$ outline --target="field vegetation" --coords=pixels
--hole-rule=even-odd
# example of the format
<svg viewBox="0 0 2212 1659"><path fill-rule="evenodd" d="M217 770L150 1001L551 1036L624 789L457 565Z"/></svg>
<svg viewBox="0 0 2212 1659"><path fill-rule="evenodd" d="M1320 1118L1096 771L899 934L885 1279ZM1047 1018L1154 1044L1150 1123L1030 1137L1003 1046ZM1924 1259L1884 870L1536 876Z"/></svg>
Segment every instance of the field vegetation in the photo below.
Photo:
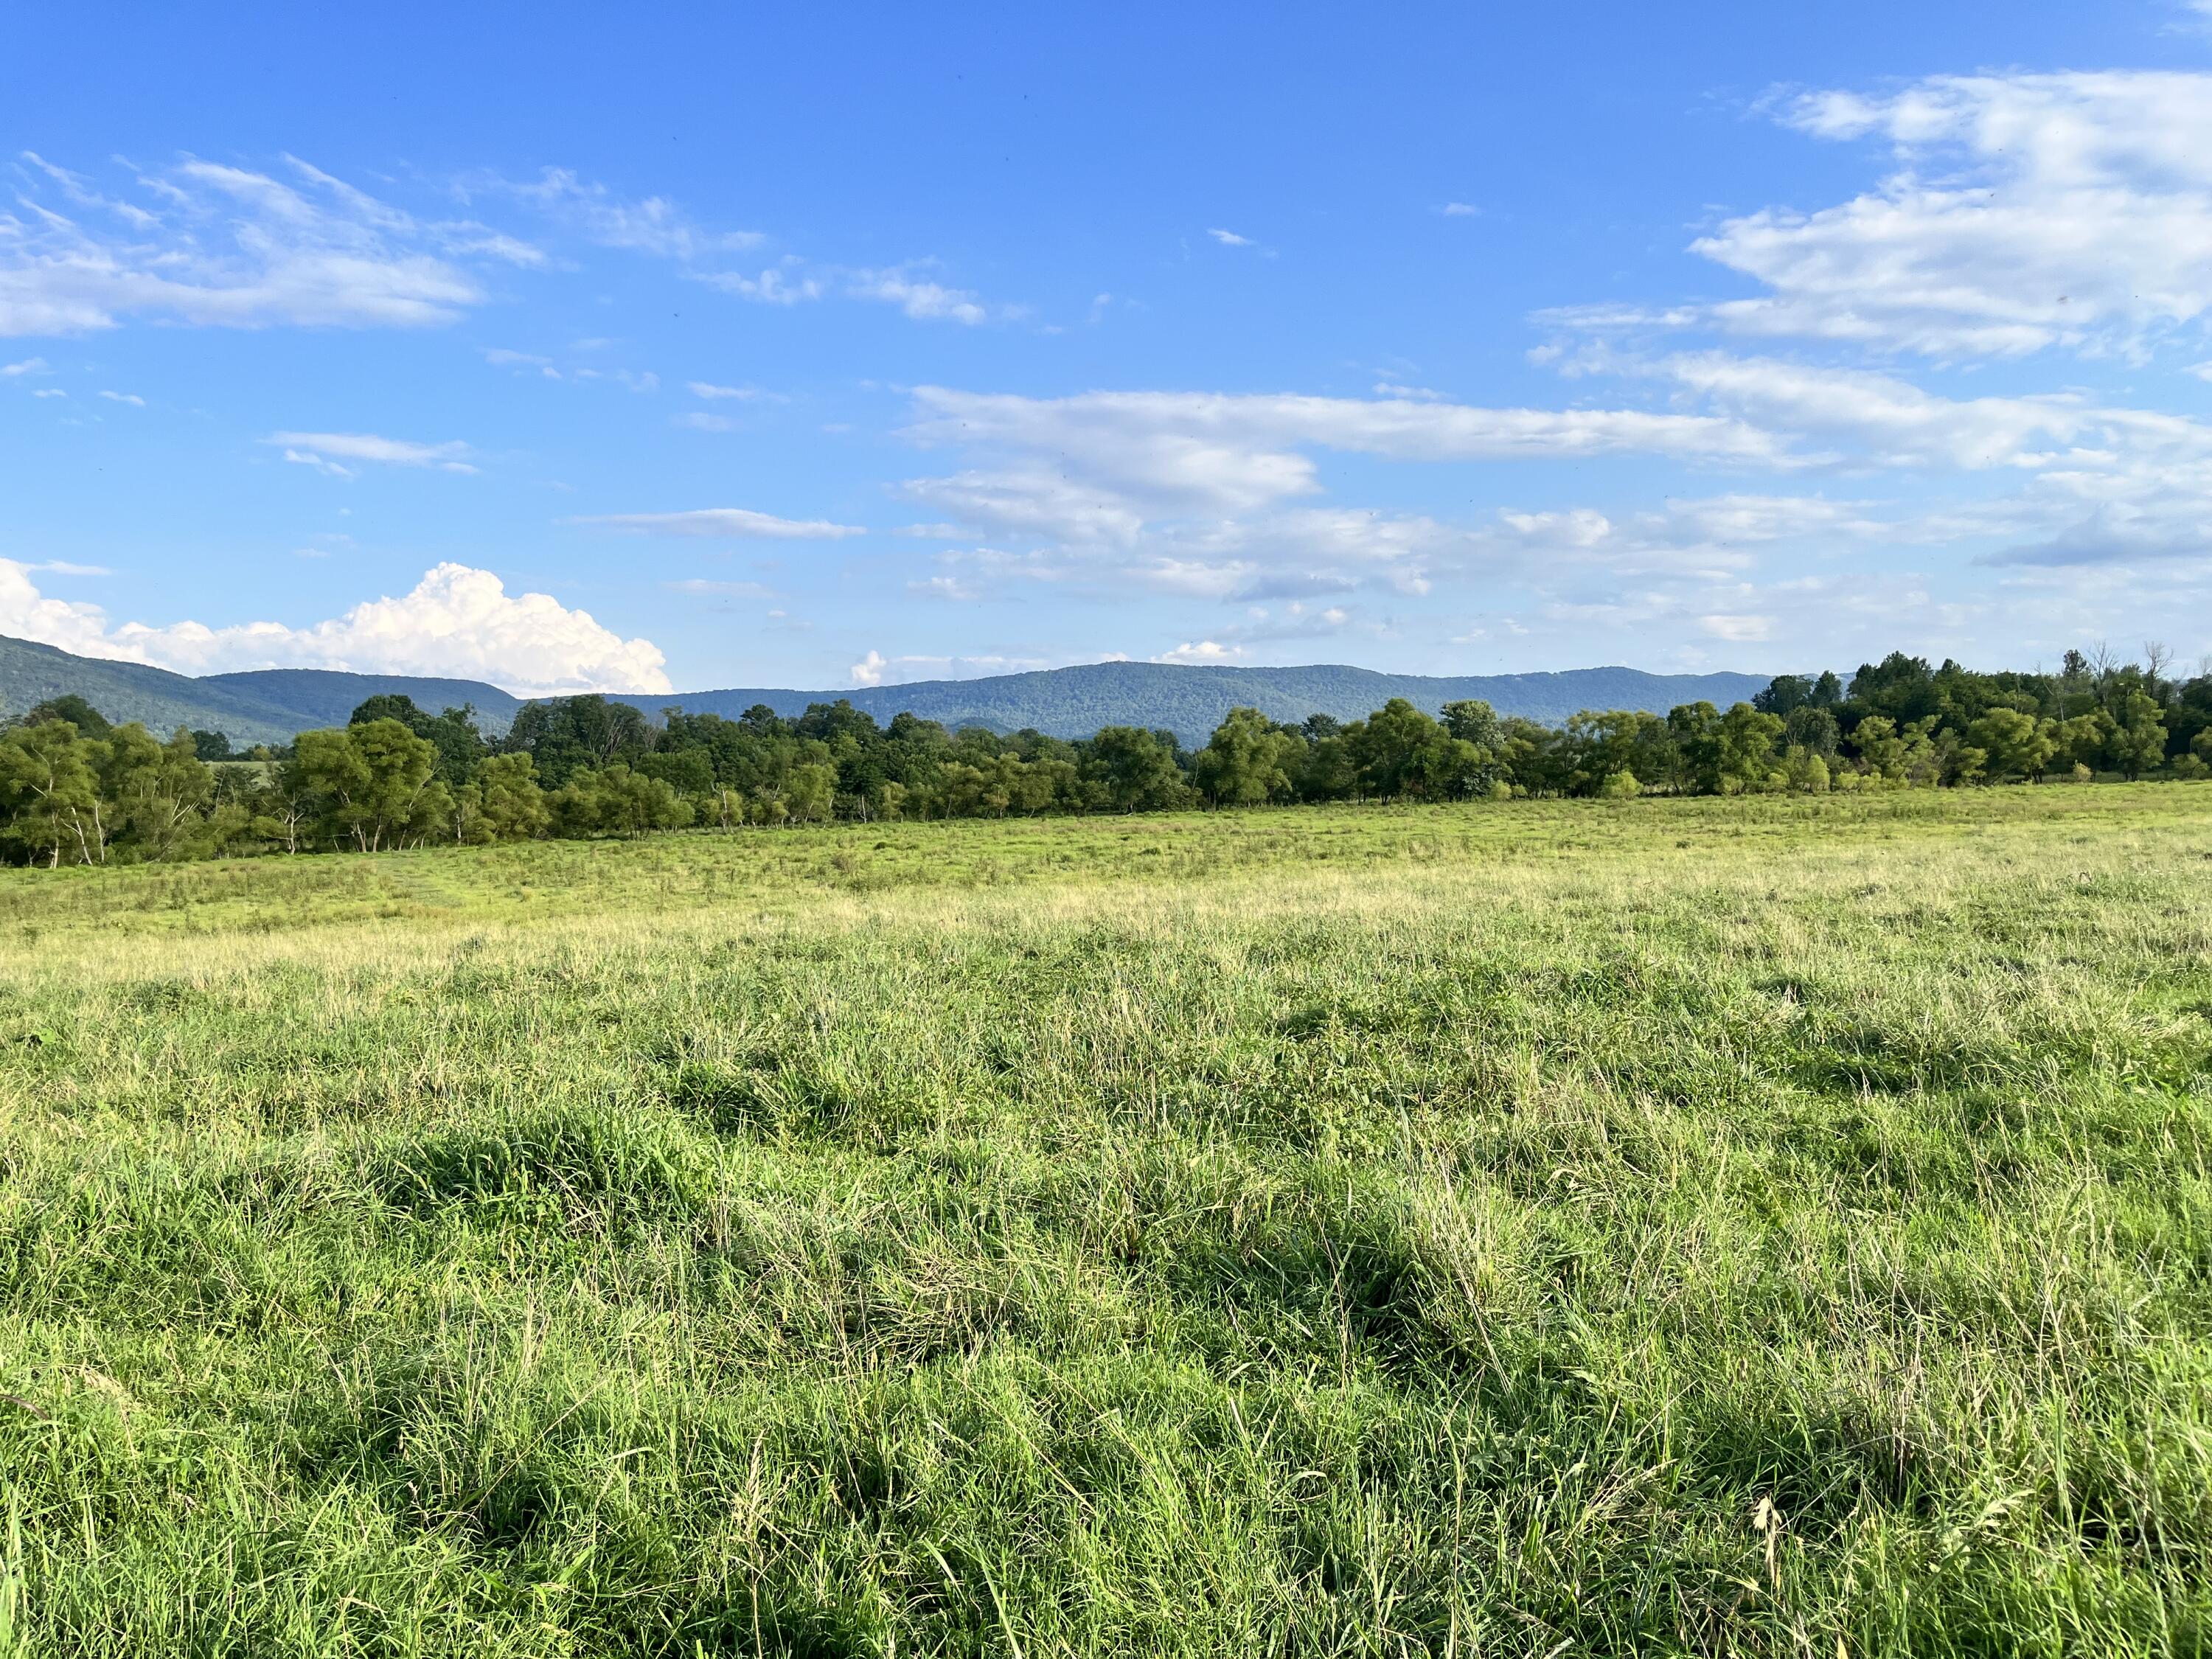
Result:
<svg viewBox="0 0 2212 1659"><path fill-rule="evenodd" d="M1446 702L1436 719L1401 697L1348 723L1319 713L1286 725L1251 707L1231 708L1201 748L1186 751L1173 731L1109 726L1080 740L944 725L902 711L884 726L847 700L812 704L795 720L758 704L734 720L667 707L657 726L630 703L592 694L527 703L496 739L487 739L468 705L431 715L404 693L370 696L343 726L301 732L291 744L235 758L225 733L178 728L165 745L138 724L118 726L79 695L49 699L0 729L0 861L64 866L186 861L253 853L378 852L429 846L636 836L700 825L729 830L847 820L860 823L1157 812L1185 808L1678 795L1875 793L2048 779L2198 781L2212 775L2212 665L2191 679L2171 675L2164 648L2147 646L2148 665L2069 653L2059 673L1981 672L1895 653L1852 676L1778 676L1749 702L1575 714L1559 726L1499 716L1483 701Z"/></svg>
<svg viewBox="0 0 2212 1659"><path fill-rule="evenodd" d="M0 870L0 1655L1362 1654L2191 1655L2212 1645L2212 789L2112 786L1548 800L815 827L295 859Z"/></svg>

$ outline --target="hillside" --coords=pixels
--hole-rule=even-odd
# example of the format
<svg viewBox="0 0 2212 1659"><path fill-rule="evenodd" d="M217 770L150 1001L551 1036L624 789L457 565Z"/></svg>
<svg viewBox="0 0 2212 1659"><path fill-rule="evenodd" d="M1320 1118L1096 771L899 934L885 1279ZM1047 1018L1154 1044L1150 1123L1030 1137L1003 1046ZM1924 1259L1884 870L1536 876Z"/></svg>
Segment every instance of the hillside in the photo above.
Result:
<svg viewBox="0 0 2212 1659"><path fill-rule="evenodd" d="M371 696L403 693L429 712L469 704L477 710L479 726L488 732L505 732L525 701L489 683L463 679L367 674L319 670L264 670L210 676L197 684L231 689L284 708L302 722L296 730L343 725L355 708Z"/></svg>
<svg viewBox="0 0 2212 1659"><path fill-rule="evenodd" d="M954 726L974 722L1006 732L1030 726L1057 737L1084 737L1109 724L1173 729L1187 743L1202 741L1232 706L1251 706L1284 722L1320 713L1346 720L1365 715L1392 697L1403 697L1433 714L1448 701L1486 699L1501 714L1556 723L1583 709L1642 709L1655 712L1704 698L1723 707L1763 689L1767 678L1747 674L1656 675L1620 666L1515 675L1447 678L1392 674L1346 665L1221 669L1118 661L962 681L934 681L830 692L738 689L627 700L652 714L673 704L691 712L736 715L757 703L794 715L812 702L844 698L884 721L903 709Z"/></svg>
<svg viewBox="0 0 2212 1659"><path fill-rule="evenodd" d="M1249 705L1287 722L1319 712L1348 720L1401 696L1432 714L1453 699L1484 698L1501 713L1556 723L1583 709L1664 709L1704 698L1723 706L1753 695L1765 679L1751 674L1656 675L1619 666L1516 675L1446 678L1393 674L1346 665L1232 668L1113 662L974 679L839 690L732 689L623 698L656 719L665 707L733 717L758 703L794 715L813 702L845 699L883 721L904 710L954 726L975 723L1005 732L1031 727L1058 737L1084 737L1109 724L1172 729L1187 743L1201 742L1232 706ZM78 657L48 646L0 637L0 720L64 693L78 693L111 718L166 732L179 725L227 732L235 744L285 741L300 731L342 723L370 695L403 692L428 711L472 703L488 732L504 732L525 701L486 682L316 670L257 671L194 678L148 666Z"/></svg>
<svg viewBox="0 0 2212 1659"><path fill-rule="evenodd" d="M117 722L137 721L162 734L180 726L224 732L238 744L283 742L313 721L301 722L295 710L257 694L250 686L191 678L149 665L83 658L41 644L0 636L0 720L19 714L50 698L75 692Z"/></svg>

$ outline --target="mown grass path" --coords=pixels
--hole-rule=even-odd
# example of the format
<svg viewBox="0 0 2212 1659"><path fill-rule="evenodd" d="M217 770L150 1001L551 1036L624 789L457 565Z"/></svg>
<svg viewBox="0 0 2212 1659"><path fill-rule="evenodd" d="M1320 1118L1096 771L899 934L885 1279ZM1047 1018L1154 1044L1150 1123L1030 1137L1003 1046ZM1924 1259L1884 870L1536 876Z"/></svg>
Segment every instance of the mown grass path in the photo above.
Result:
<svg viewBox="0 0 2212 1659"><path fill-rule="evenodd" d="M0 1654L1593 1653L2197 1654L2212 1632L2212 788L2147 786L1840 799L1595 803L832 830L0 878Z"/></svg>

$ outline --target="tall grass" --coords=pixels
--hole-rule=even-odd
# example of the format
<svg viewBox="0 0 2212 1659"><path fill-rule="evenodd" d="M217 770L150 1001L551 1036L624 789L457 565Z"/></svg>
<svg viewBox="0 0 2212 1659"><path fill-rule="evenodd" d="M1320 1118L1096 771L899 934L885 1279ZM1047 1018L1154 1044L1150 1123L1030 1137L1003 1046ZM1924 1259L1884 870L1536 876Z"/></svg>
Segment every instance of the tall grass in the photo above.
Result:
<svg viewBox="0 0 2212 1659"><path fill-rule="evenodd" d="M57 1654L1352 1653L2195 1654L2207 1647L2212 1598L2212 789L1948 794L1936 803L1668 801L842 830L1 878L0 1503L21 1520L0 1565L0 1653Z"/></svg>

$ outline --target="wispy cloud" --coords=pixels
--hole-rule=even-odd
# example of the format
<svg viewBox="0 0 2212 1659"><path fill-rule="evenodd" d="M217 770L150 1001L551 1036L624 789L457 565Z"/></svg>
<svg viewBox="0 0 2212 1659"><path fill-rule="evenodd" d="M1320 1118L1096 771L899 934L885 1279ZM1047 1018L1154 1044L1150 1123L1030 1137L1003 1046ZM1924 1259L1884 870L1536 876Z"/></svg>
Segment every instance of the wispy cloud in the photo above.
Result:
<svg viewBox="0 0 2212 1659"><path fill-rule="evenodd" d="M690 578L664 582L661 586L669 591L694 596L758 599L764 599L775 597L773 590L757 582L740 580L724 580L700 578Z"/></svg>
<svg viewBox="0 0 2212 1659"><path fill-rule="evenodd" d="M273 433L261 441L283 449L285 460L315 467L335 476L354 477L349 463L430 468L454 473L474 474L478 469L465 459L471 452L466 444L458 441L421 443L364 434L286 432Z"/></svg>
<svg viewBox="0 0 2212 1659"><path fill-rule="evenodd" d="M21 216L0 214L0 335L64 335L110 328L133 316L215 326L421 327L451 323L484 297L471 262L540 263L533 246L469 222L422 221L294 157L283 158L283 176L189 158L156 174L132 174L126 185L139 199L104 193L83 178L25 151L20 165Z"/></svg>
<svg viewBox="0 0 2212 1659"><path fill-rule="evenodd" d="M854 272L846 289L853 297L884 302L898 307L908 317L921 320L949 320L972 326L991 320L992 312L975 294L913 276L902 270L863 270Z"/></svg>
<svg viewBox="0 0 2212 1659"><path fill-rule="evenodd" d="M1707 306L1595 307L1569 315L1588 327L1717 327L1753 336L1808 337L1941 357L2017 356L2057 346L2090 354L2140 354L2156 340L2212 316L2212 75L2187 71L1938 76L1878 95L1833 90L1797 95L1775 106L1783 125L1821 141L1886 143L1895 170L1851 200L1810 212L1774 206L1728 219L1692 244L1695 252L1757 282L1764 294Z"/></svg>
<svg viewBox="0 0 2212 1659"><path fill-rule="evenodd" d="M795 539L836 539L866 534L865 528L819 520L794 520L748 509L726 507L673 512L581 516L567 521L572 524L643 535L677 538Z"/></svg>

